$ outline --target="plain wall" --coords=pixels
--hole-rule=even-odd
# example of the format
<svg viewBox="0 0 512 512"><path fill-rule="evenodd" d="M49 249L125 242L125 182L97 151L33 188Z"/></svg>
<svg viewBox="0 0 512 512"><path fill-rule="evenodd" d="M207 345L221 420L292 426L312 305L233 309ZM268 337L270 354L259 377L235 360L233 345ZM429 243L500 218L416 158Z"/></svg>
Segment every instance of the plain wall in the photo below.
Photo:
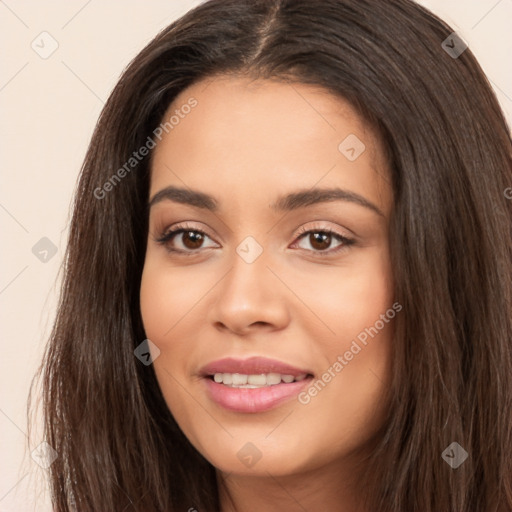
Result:
<svg viewBox="0 0 512 512"><path fill-rule="evenodd" d="M30 382L40 361L55 313L58 272L66 242L71 200L78 174L94 127L104 103L126 65L160 30L199 2L189 0L115 1L109 0L0 1L0 38L3 50L0 73L1 155L0 221L4 240L1 256L0 299L2 330L0 365L0 462L0 512L51 511L43 471L30 454L43 441L38 422L27 450L26 405ZM466 40L480 62L493 86L510 123L512 119L512 69L510 65L512 0L424 0L419 2L443 18ZM47 55L57 41L58 47L54 53Z"/></svg>

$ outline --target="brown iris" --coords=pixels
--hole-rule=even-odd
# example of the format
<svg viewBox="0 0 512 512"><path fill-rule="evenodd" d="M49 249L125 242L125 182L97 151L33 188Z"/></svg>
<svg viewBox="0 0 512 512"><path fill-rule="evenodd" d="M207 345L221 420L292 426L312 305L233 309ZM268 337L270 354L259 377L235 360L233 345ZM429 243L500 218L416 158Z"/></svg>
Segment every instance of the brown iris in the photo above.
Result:
<svg viewBox="0 0 512 512"><path fill-rule="evenodd" d="M327 249L330 245L331 241L331 235L327 233L309 233L309 240L312 247L319 250L323 250Z"/></svg>
<svg viewBox="0 0 512 512"><path fill-rule="evenodd" d="M182 234L182 240L184 245L189 249L195 249L200 248L203 241L203 234L195 231L184 231ZM190 243L186 243L186 240L190 240Z"/></svg>

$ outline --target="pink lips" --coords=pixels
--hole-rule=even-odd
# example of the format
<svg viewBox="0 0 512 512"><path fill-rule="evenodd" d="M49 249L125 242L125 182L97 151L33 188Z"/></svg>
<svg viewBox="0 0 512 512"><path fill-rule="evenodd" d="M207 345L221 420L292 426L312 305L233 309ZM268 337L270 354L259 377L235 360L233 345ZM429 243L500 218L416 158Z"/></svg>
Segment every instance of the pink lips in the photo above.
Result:
<svg viewBox="0 0 512 512"><path fill-rule="evenodd" d="M201 375L213 375L216 373L231 373L248 374L279 373L283 375L290 375L297 376L303 374L307 374L312 373L306 369L300 369L276 360L269 359L262 357L252 357L244 360L231 358L226 358L210 363L201 369Z"/></svg>
<svg viewBox="0 0 512 512"><path fill-rule="evenodd" d="M300 369L276 360L259 357L254 357L243 360L228 358L223 359L207 364L200 372L204 379L208 396L216 403L226 409L237 412L252 413L262 412L276 407L285 401L297 395L305 387L310 384L312 372L306 369ZM214 381L212 377L216 373L234 373L252 375L274 373L297 376L305 374L309 376L299 382L284 383L256 388L235 388Z"/></svg>

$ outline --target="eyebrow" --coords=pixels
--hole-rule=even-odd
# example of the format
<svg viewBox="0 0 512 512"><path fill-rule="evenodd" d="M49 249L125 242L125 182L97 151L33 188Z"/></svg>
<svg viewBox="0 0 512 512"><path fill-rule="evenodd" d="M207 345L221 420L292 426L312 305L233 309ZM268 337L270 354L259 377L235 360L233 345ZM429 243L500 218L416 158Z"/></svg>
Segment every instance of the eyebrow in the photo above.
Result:
<svg viewBox="0 0 512 512"><path fill-rule="evenodd" d="M369 209L380 216L385 217L382 211L374 204L364 197L354 192L338 188L315 188L313 189L301 190L279 197L275 202L270 205L271 209L277 212L297 210L297 209L321 203L336 201L344 201L354 203ZM200 191L172 186L168 186L155 194L149 203L149 208L164 200L168 200L179 203L184 204L214 212L218 212L219 208L219 204L214 197Z"/></svg>

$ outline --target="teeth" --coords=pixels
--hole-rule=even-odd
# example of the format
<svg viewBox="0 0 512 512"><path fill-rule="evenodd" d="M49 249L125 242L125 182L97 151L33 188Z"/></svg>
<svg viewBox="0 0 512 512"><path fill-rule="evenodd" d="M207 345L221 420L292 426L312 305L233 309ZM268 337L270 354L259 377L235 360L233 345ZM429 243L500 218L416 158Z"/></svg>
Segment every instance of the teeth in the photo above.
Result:
<svg viewBox="0 0 512 512"><path fill-rule="evenodd" d="M247 383L251 385L260 386L265 386L267 383L267 379L265 374L260 374L262 375L249 375L247 378Z"/></svg>
<svg viewBox="0 0 512 512"><path fill-rule="evenodd" d="M216 373L213 377L214 381L231 387L246 388L258 388L268 386L276 385L282 382L287 383L291 383L295 381L301 381L306 378L307 374L303 374L296 376L276 373L260 374L250 374L252 375L233 373Z"/></svg>
<svg viewBox="0 0 512 512"><path fill-rule="evenodd" d="M277 373L270 373L266 375L266 383L269 385L275 385L280 383L281 381L281 375Z"/></svg>
<svg viewBox="0 0 512 512"><path fill-rule="evenodd" d="M244 374L240 374L234 373L236 374L232 374L232 385L235 386L246 385L248 380L248 376ZM224 376L226 375L225 373Z"/></svg>

